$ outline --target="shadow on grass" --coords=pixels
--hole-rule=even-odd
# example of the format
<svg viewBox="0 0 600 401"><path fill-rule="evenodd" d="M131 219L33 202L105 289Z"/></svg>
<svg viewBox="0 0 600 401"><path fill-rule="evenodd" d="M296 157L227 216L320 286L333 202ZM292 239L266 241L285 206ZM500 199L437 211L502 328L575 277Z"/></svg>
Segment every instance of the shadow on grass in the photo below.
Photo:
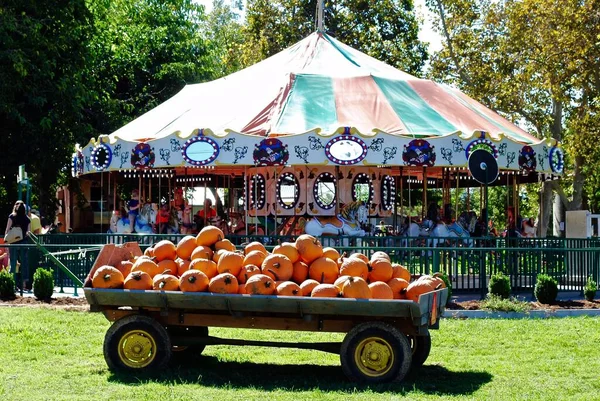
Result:
<svg viewBox="0 0 600 401"><path fill-rule="evenodd" d="M328 366L305 364L276 364L224 361L212 356L201 356L195 362L171 366L165 371L152 375L137 375L122 373L111 373L109 381L133 385L139 385L149 382L155 382L173 384L179 383L184 384L196 383L204 386L238 388L253 388L268 391L277 389L288 391L304 391L318 389L324 391L332 391L352 393L358 388L380 393L389 392L405 394L415 391L431 394L448 395L470 395L492 379L492 375L486 372L469 371L457 372L450 371L443 367L434 365L426 365L409 373L402 383L363 385L351 382L344 376L341 366Z"/></svg>

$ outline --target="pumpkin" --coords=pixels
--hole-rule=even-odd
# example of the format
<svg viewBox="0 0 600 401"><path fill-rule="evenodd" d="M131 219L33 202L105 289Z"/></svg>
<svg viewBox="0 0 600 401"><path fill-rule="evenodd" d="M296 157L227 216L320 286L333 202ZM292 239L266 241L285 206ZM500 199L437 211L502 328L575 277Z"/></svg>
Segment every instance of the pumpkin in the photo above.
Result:
<svg viewBox="0 0 600 401"><path fill-rule="evenodd" d="M267 255L264 253L258 250L247 252L244 258L243 263L245 265L252 265L261 266L263 262Z"/></svg>
<svg viewBox="0 0 600 401"><path fill-rule="evenodd" d="M251 264L243 266L240 272L237 277L238 281L239 284L243 284L247 282L248 278L252 277L252 276L257 274L261 274L261 270L258 266Z"/></svg>
<svg viewBox="0 0 600 401"><path fill-rule="evenodd" d="M144 255L149 257L152 258L154 257L154 249L152 247L148 247L144 252Z"/></svg>
<svg viewBox="0 0 600 401"><path fill-rule="evenodd" d="M210 292L214 293L229 294L234 294L238 293L239 285L236 277L230 273L226 272L217 275L210 280L208 288Z"/></svg>
<svg viewBox="0 0 600 401"><path fill-rule="evenodd" d="M283 296L302 296L302 290L299 285L293 282L289 281L286 281L276 286L276 295Z"/></svg>
<svg viewBox="0 0 600 401"><path fill-rule="evenodd" d="M323 257L325 257L337 262L340 257L341 257L338 251L334 248L330 247L325 247L327 248L323 248Z"/></svg>
<svg viewBox="0 0 600 401"><path fill-rule="evenodd" d="M310 296L313 289L320 284L318 281L312 279L308 279L306 280L300 284L300 287L302 291L302 296Z"/></svg>
<svg viewBox="0 0 600 401"><path fill-rule="evenodd" d="M368 278L370 282L382 281L385 282L389 281L393 275L393 269L391 264L388 259L382 258L371 260L369 267L369 273Z"/></svg>
<svg viewBox="0 0 600 401"><path fill-rule="evenodd" d="M369 288L371 292L371 299L383 299L390 300L394 299L394 294L392 290L388 284L380 281L369 284Z"/></svg>
<svg viewBox="0 0 600 401"><path fill-rule="evenodd" d="M226 237L220 228L213 226L204 226L198 234L196 238L196 242L198 246L206 246L210 247L219 241L220 241Z"/></svg>
<svg viewBox="0 0 600 401"><path fill-rule="evenodd" d="M400 278L405 280L410 283L411 278L411 274L407 268L399 264L392 264L393 272L392 278Z"/></svg>
<svg viewBox="0 0 600 401"><path fill-rule="evenodd" d="M224 239L220 241L219 241L214 244L214 248L216 251L222 249L230 251L235 251L236 249L234 244L229 241L228 239Z"/></svg>
<svg viewBox="0 0 600 401"><path fill-rule="evenodd" d="M189 259L191 260L198 259L206 259L213 260L213 257L214 253L210 247L204 246L197 246L192 252Z"/></svg>
<svg viewBox="0 0 600 401"><path fill-rule="evenodd" d="M239 283L238 286L238 294L246 294L246 292L245 288L246 284L244 283Z"/></svg>
<svg viewBox="0 0 600 401"><path fill-rule="evenodd" d="M369 299L371 298L371 291L366 281L359 277L348 277L342 284L342 289L341 293L344 298Z"/></svg>
<svg viewBox="0 0 600 401"><path fill-rule="evenodd" d="M360 259L366 263L368 264L369 262L369 258L363 254L361 253L354 253L350 255L349 258L356 258Z"/></svg>
<svg viewBox="0 0 600 401"><path fill-rule="evenodd" d="M153 286L153 283L152 279L148 273L141 271L136 271L131 273L125 278L123 288L131 290L151 290Z"/></svg>
<svg viewBox="0 0 600 401"><path fill-rule="evenodd" d="M436 285L435 284L436 289L442 288L446 288L446 284L444 280L441 278L443 277L442 273L438 273L440 272L433 274L432 279Z"/></svg>
<svg viewBox="0 0 600 401"><path fill-rule="evenodd" d="M293 264L293 266L292 281L297 282L295 283L300 284L304 282L308 277L309 268L308 265L301 261L298 261Z"/></svg>
<svg viewBox="0 0 600 401"><path fill-rule="evenodd" d="M182 238L178 243L176 247L176 252L178 257L184 260L188 260L191 256L197 246L196 241L196 237L189 235Z"/></svg>
<svg viewBox="0 0 600 401"><path fill-rule="evenodd" d="M343 282L349 277L351 277L348 275L343 275L339 277L338 277L334 283L334 284L340 291L341 293Z"/></svg>
<svg viewBox="0 0 600 401"><path fill-rule="evenodd" d="M265 274L270 273L269 276L273 276L275 280L284 281L290 280L293 274L293 264L288 257L282 254L271 254L265 258L261 266L261 271Z"/></svg>
<svg viewBox="0 0 600 401"><path fill-rule="evenodd" d="M383 258L387 260L391 263L391 260L388 254L382 251L375 251L371 256L371 261L375 260L376 259Z"/></svg>
<svg viewBox="0 0 600 401"><path fill-rule="evenodd" d="M93 276L92 281L92 286L95 288L120 288L123 286L124 280L123 274L116 268L111 266L105 265L97 269Z"/></svg>
<svg viewBox="0 0 600 401"><path fill-rule="evenodd" d="M154 256L157 262L160 262L164 260L175 260L177 257L177 252L176 247L171 241L165 240L160 241L153 247L154 251Z"/></svg>
<svg viewBox="0 0 600 401"><path fill-rule="evenodd" d="M217 267L216 263L211 260L205 259L195 259L190 262L189 269L190 270L194 269L203 272L210 280L218 274Z"/></svg>
<svg viewBox="0 0 600 401"><path fill-rule="evenodd" d="M190 269L191 260L184 260L180 258L179 258L174 261L177 263L177 275L181 277L182 274Z"/></svg>
<svg viewBox="0 0 600 401"><path fill-rule="evenodd" d="M241 253L229 251L224 251L220 257L217 264L217 270L219 274L224 273L230 273L235 276L239 274L244 264L244 255Z"/></svg>
<svg viewBox="0 0 600 401"><path fill-rule="evenodd" d="M123 275L123 277L127 277L130 273L133 266L133 262L126 260L128 261L122 261L116 266L115 266Z"/></svg>
<svg viewBox="0 0 600 401"><path fill-rule="evenodd" d="M179 290L179 279L175 276L171 274L170 270L167 270L162 273L157 275L153 279L153 290L170 291L175 291Z"/></svg>
<svg viewBox="0 0 600 401"><path fill-rule="evenodd" d="M209 283L209 279L203 272L193 269L195 270L189 270L183 273L179 280L179 286L182 292L202 292L207 290Z"/></svg>
<svg viewBox="0 0 600 401"><path fill-rule="evenodd" d="M212 259L215 263L218 263L219 260L222 255L226 252L231 252L229 251L223 250L219 250L215 252L214 253Z"/></svg>
<svg viewBox="0 0 600 401"><path fill-rule="evenodd" d="M272 253L274 254L278 254L286 256L293 264L300 259L300 255L294 243L285 242L280 245L275 246Z"/></svg>
<svg viewBox="0 0 600 401"><path fill-rule="evenodd" d="M338 288L332 284L317 284L312 290L310 296L317 298L336 298L341 296Z"/></svg>
<svg viewBox="0 0 600 401"><path fill-rule="evenodd" d="M299 253L301 260L309 265L317 259L322 257L323 253L322 246L318 239L310 235L306 234L302 234L296 239L295 246Z"/></svg>
<svg viewBox="0 0 600 401"><path fill-rule="evenodd" d="M249 277L246 283L245 290L247 294L256 295L272 295L276 290L276 286L274 280L270 277L266 275L262 274L259 274Z"/></svg>
<svg viewBox="0 0 600 401"><path fill-rule="evenodd" d="M268 254L268 252L263 244L257 241L255 241L246 245L244 249L245 254L247 254L253 251L260 251L266 255Z"/></svg>
<svg viewBox="0 0 600 401"><path fill-rule="evenodd" d="M406 290L406 299L417 302L420 295L425 293L430 292L435 290L435 283L427 278L423 279L421 278L411 283L410 283Z"/></svg>
<svg viewBox="0 0 600 401"><path fill-rule="evenodd" d="M357 258L345 258L340 267L339 275L344 275L356 277L360 277L367 280L369 273L369 268L368 264L361 259Z"/></svg>
<svg viewBox="0 0 600 401"><path fill-rule="evenodd" d="M329 259L324 257L320 257L315 260L310 264L309 269L309 277L321 283L329 284L333 284L339 275L339 271L337 263Z"/></svg>
<svg viewBox="0 0 600 401"><path fill-rule="evenodd" d="M158 274L159 274L165 270L161 270L157 263L150 259L146 258L139 258L133 265L131 270L132 272L137 271L143 271L149 274L153 278Z"/></svg>
<svg viewBox="0 0 600 401"><path fill-rule="evenodd" d="M409 283L407 280L399 278L391 278L387 283L391 289L393 294L393 299L406 299L406 290L409 285Z"/></svg>
<svg viewBox="0 0 600 401"><path fill-rule="evenodd" d="M158 267L160 271L165 272L163 271L168 270L172 272L172 274L177 275L178 269L179 271L179 265L173 260L166 259L158 263Z"/></svg>

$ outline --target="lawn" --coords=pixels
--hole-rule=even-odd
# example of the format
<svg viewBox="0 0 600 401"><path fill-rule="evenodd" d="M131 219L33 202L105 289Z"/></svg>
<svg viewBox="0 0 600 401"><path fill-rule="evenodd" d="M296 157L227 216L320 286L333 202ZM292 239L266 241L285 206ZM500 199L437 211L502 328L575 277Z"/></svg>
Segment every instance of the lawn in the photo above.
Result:
<svg viewBox="0 0 600 401"><path fill-rule="evenodd" d="M159 375L146 377L113 374L107 369L102 353L103 338L109 324L99 313L69 312L35 308L0 308L0 400L20 400L257 400L400 400L458 399L497 400L598 400L600 392L600 318L579 318L536 320L443 320L439 331L432 332L433 349L424 367L410 374L401 385L358 386L346 380L340 368L338 356L317 351L293 350L272 348L215 346L207 348L203 357L180 366L173 365ZM211 329L211 334L226 337L256 339L279 339L283 341L331 341L343 338L340 334L224 329Z"/></svg>

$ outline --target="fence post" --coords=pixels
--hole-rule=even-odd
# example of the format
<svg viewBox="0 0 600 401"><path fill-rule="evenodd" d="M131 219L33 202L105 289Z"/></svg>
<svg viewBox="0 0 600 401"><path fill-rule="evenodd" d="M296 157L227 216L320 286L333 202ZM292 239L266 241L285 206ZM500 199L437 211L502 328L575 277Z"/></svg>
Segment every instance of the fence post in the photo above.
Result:
<svg viewBox="0 0 600 401"><path fill-rule="evenodd" d="M478 249L479 255L479 281L480 293L481 299L484 299L486 295L487 284L486 283L486 253L483 248Z"/></svg>
<svg viewBox="0 0 600 401"><path fill-rule="evenodd" d="M440 255L441 251L434 249L433 253L432 266L432 273L435 273L440 271Z"/></svg>

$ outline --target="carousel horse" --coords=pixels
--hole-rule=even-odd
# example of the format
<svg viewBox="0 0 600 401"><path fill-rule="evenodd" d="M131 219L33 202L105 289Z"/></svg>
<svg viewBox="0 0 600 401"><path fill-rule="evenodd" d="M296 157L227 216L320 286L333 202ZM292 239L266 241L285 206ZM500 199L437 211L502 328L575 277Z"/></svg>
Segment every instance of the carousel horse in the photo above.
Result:
<svg viewBox="0 0 600 401"><path fill-rule="evenodd" d="M477 222L476 216L474 212L463 212L456 221L447 227L448 233L448 237L465 238L470 238L475 229ZM462 243L467 246L472 247L473 245L473 241L469 239L465 239Z"/></svg>
<svg viewBox="0 0 600 401"><path fill-rule="evenodd" d="M412 247L417 245L419 238L427 237L430 233L426 228L421 226L416 222L411 220L409 224L409 216L402 216L398 234L401 237L403 237L401 243L403 247Z"/></svg>
<svg viewBox="0 0 600 401"><path fill-rule="evenodd" d="M305 226L305 232L316 237L326 235L365 236L366 232L361 227L368 222L368 211L362 202L355 201L349 203L342 208L341 212L337 216L325 217L314 217L307 222Z"/></svg>
<svg viewBox="0 0 600 401"><path fill-rule="evenodd" d="M135 232L138 233L149 234L153 233L153 226L156 222L157 210L157 205L155 204L146 203L141 209L135 221ZM132 232L127 213L121 213L124 217L117 216L117 219L115 225L116 231L112 232L121 233L132 233ZM111 230L113 230L113 223L111 218ZM113 218L115 218L115 214L113 212Z"/></svg>

